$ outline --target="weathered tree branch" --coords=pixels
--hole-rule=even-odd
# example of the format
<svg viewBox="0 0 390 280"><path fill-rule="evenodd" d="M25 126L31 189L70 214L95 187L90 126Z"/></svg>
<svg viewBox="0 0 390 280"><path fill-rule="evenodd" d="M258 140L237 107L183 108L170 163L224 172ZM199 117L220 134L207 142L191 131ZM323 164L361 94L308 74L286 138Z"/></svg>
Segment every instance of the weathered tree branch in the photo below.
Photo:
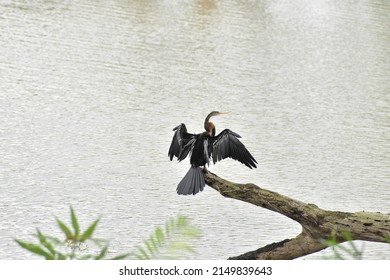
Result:
<svg viewBox="0 0 390 280"><path fill-rule="evenodd" d="M231 258L232 259L292 259L310 254L322 250L328 246L322 241L334 238L340 242L346 241L345 236L346 231L350 235L352 240L361 240L379 242L386 242L386 239L390 237L390 215L386 214L369 212L354 212L354 213L324 210L313 204L308 204L259 187L253 184L239 184L227 181L208 171L204 171L205 183L218 191L223 196L244 201L279 213L301 224L302 228L302 232L294 238L271 244L253 251Z"/></svg>

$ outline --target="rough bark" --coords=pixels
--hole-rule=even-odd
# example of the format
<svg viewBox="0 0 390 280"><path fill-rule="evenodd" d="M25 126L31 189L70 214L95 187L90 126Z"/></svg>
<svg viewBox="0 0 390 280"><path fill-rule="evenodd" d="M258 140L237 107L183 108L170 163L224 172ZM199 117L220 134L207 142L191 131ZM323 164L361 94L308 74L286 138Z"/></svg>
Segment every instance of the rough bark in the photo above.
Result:
<svg viewBox="0 0 390 280"><path fill-rule="evenodd" d="M204 171L204 175L206 183L225 197L236 199L262 207L281 214L301 224L302 228L302 232L297 236L291 239L287 239L280 242L270 244L266 246L229 259L292 259L310 254L321 250L327 247L323 241L333 238L340 242L345 241L345 232L349 233L351 240L361 240L379 242L386 242L390 236L390 215L386 214L369 212L344 212L324 210L313 204L302 202L277 193L259 187L253 184L239 184L227 181L208 171Z"/></svg>

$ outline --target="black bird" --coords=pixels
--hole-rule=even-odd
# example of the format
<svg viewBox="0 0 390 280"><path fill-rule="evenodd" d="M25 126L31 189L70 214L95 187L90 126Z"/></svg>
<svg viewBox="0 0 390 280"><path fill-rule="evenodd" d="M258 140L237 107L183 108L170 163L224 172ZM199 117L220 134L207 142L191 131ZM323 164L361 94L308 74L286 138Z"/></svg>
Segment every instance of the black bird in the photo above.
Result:
<svg viewBox="0 0 390 280"><path fill-rule="evenodd" d="M177 186L177 194L184 195L195 194L204 189L205 183L201 168L202 165L205 169L210 162L211 157L214 164L219 161L228 157L232 158L244 164L251 169L256 167L257 162L245 147L239 140L241 136L227 128L215 136L216 132L215 125L210 120L211 117L223 114L225 114L217 111L212 111L206 118L204 124L205 131L199 134L194 134L188 133L185 124L183 123L173 129L175 132L169 150L168 155L171 161L175 155L179 162L186 158L188 154L191 154L190 161L191 167L187 173Z"/></svg>

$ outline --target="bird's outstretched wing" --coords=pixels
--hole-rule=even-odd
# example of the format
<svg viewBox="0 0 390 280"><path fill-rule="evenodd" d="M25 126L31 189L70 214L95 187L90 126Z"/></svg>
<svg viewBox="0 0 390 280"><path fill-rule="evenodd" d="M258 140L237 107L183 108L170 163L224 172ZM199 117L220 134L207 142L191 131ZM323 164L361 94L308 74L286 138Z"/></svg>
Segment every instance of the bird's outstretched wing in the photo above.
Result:
<svg viewBox="0 0 390 280"><path fill-rule="evenodd" d="M242 137L229 129L225 129L220 133L216 136L212 138L213 142L213 148L212 153L213 163L229 157L240 162L244 164L251 169L256 167L257 162L242 143L237 139Z"/></svg>
<svg viewBox="0 0 390 280"><path fill-rule="evenodd" d="M175 155L180 161L182 160L187 156L190 151L195 140L196 135L188 133L186 127L184 123L183 123L173 129L174 132L175 131L168 153L169 157L171 161Z"/></svg>

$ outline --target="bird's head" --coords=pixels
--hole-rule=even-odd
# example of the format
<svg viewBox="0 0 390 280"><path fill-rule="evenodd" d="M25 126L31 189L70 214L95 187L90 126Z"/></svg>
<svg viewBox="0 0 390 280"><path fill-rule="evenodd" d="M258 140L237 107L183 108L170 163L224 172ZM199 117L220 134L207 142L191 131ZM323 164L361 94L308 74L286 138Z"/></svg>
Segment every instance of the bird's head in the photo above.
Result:
<svg viewBox="0 0 390 280"><path fill-rule="evenodd" d="M207 122L211 117L220 115L225 114L229 114L226 112L212 111L206 118Z"/></svg>

